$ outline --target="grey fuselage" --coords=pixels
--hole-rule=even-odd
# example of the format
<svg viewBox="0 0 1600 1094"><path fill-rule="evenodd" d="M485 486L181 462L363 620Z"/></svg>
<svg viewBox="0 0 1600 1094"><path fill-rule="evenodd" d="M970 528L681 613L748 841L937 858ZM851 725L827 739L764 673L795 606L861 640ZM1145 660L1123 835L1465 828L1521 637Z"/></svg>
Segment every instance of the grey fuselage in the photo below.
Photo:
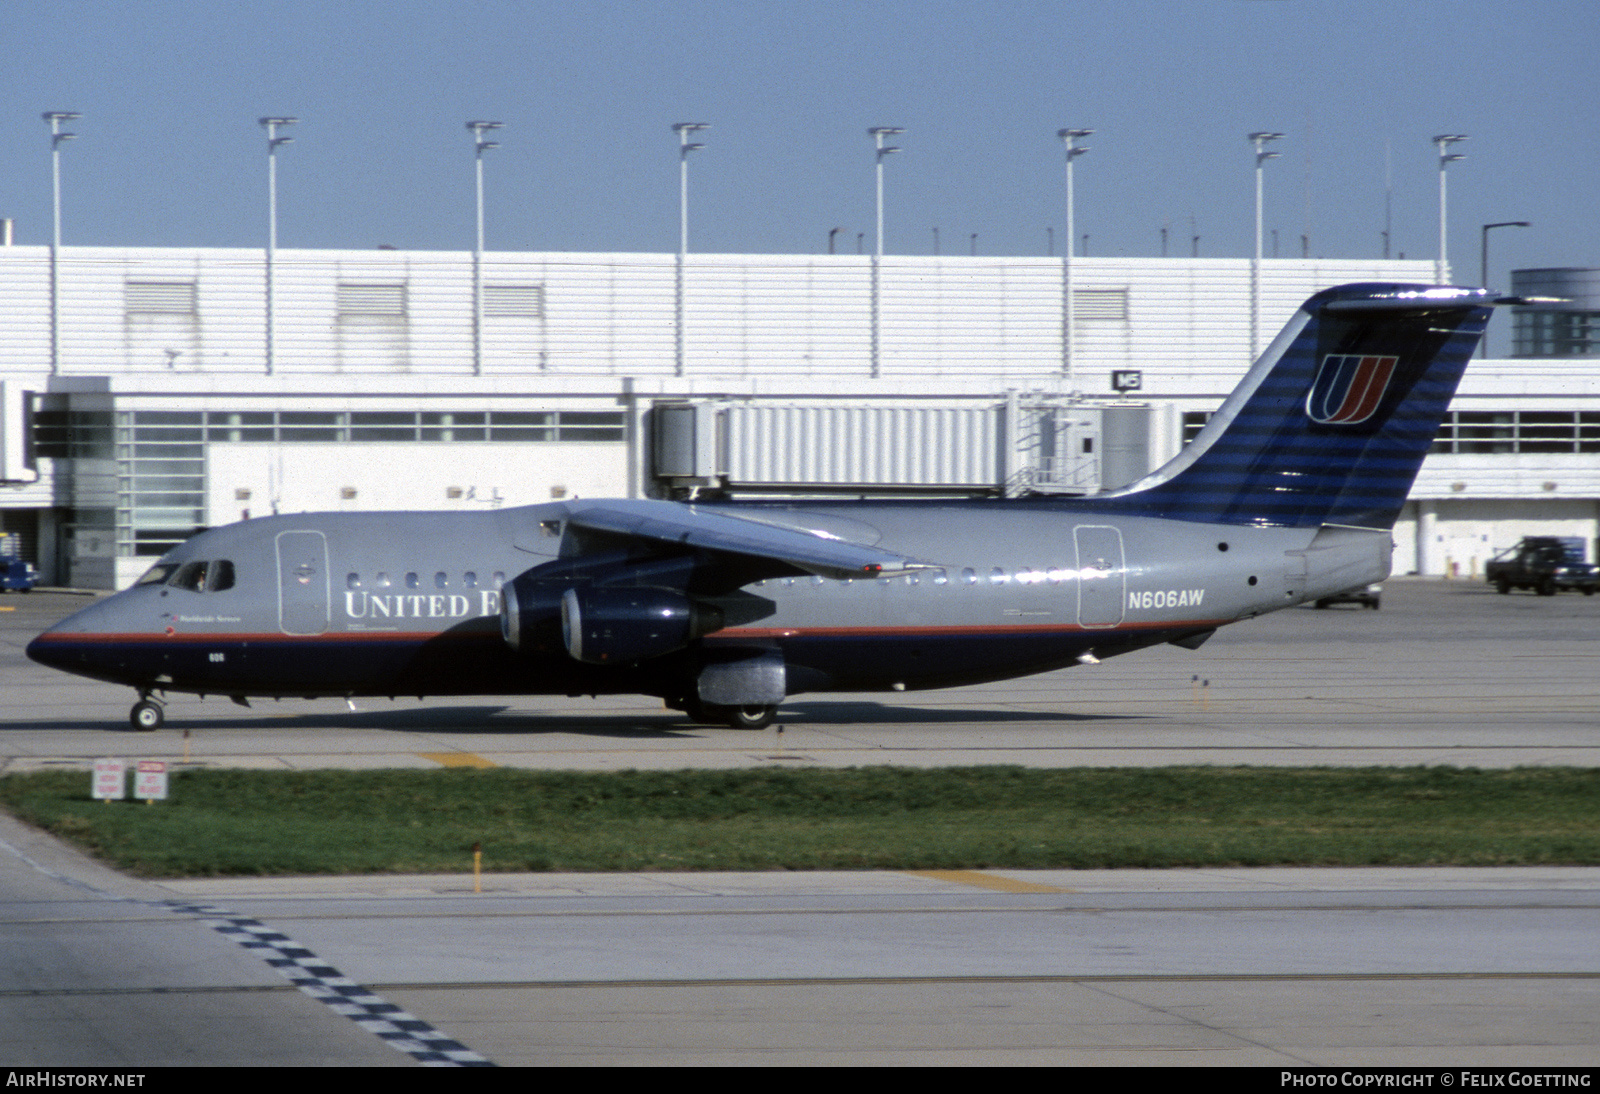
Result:
<svg viewBox="0 0 1600 1094"><path fill-rule="evenodd" d="M776 651L785 667L784 691L919 689L1012 678L1166 642L1196 646L1220 625L1380 580L1388 574L1391 545L1386 529L1250 527L1105 514L1051 498L937 502L701 505L693 507L897 552L922 566L898 575L840 580L794 570L757 579L715 601L732 606L727 624L662 655L609 665L581 662L562 649L518 649L502 634L501 587L512 578L573 553L566 502L486 512L307 514L259 519L206 531L163 556L158 572L178 575L189 562L228 562L227 587L142 583L69 617L35 641L29 655L65 670L142 689L245 696L680 693L705 665L732 650Z"/></svg>

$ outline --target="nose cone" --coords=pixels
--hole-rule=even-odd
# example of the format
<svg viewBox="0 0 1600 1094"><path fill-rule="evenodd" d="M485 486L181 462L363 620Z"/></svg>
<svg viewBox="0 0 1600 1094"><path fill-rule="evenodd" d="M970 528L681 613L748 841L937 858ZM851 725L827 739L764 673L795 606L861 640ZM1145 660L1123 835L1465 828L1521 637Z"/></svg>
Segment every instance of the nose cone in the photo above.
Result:
<svg viewBox="0 0 1600 1094"><path fill-rule="evenodd" d="M29 643L25 650L27 656L34 661L53 667L60 667L55 659L55 647L49 637L55 628L51 628L34 639Z"/></svg>
<svg viewBox="0 0 1600 1094"><path fill-rule="evenodd" d="M52 668L67 671L74 671L79 655L73 644L65 640L59 632L61 624L57 624L31 641L25 651L28 657L34 661Z"/></svg>
<svg viewBox="0 0 1600 1094"><path fill-rule="evenodd" d="M84 630L82 617L86 612L80 611L58 622L33 639L26 648L26 655L34 661L58 669L72 671L81 656L80 643L74 639L81 638Z"/></svg>
<svg viewBox="0 0 1600 1094"><path fill-rule="evenodd" d="M77 674L107 679L105 661L109 640L121 629L113 624L124 614L116 597L93 604L60 621L33 639L24 650L30 659L53 668Z"/></svg>

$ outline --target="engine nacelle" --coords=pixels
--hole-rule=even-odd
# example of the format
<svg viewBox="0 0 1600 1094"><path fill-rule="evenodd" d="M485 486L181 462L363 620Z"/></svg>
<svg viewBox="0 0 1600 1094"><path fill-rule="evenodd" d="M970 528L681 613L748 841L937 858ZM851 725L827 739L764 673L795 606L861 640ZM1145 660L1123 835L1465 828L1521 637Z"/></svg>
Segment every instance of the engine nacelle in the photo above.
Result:
<svg viewBox="0 0 1600 1094"><path fill-rule="evenodd" d="M503 640L515 650L526 654L556 652L562 648L561 623L561 596L570 586L570 581L558 582L538 579L522 575L502 587L500 598L500 625Z"/></svg>
<svg viewBox="0 0 1600 1094"><path fill-rule="evenodd" d="M683 648L695 639L723 627L723 613L713 606L697 602L678 590L648 586L592 586L567 588L561 596L560 614L562 640L570 657L592 664L615 664L654 658Z"/></svg>

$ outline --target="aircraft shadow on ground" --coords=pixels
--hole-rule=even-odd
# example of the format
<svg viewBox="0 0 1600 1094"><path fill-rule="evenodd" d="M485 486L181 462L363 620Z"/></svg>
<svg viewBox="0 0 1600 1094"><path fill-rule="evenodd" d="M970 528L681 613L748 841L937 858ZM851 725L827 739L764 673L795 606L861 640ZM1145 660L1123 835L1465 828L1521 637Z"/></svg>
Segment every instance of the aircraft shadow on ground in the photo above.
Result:
<svg viewBox="0 0 1600 1094"><path fill-rule="evenodd" d="M863 700L784 703L780 708L775 722L791 721L808 725L892 724L923 725L946 724L1003 724L1036 722L1067 723L1142 720L1140 715L1110 715L1050 710L987 709L967 707L927 707L903 706Z"/></svg>
<svg viewBox="0 0 1600 1094"><path fill-rule="evenodd" d="M247 733L313 730L356 730L418 732L443 735L497 733L532 734L566 733L639 739L689 737L693 727L668 712L639 716L548 714L514 711L501 704L380 710L334 711L294 714L228 714L216 715L178 710L169 711L167 724L154 735L171 735L174 731ZM0 720L0 732L52 730L90 730L144 736L122 719Z"/></svg>
<svg viewBox="0 0 1600 1094"><path fill-rule="evenodd" d="M529 712L501 704L483 704L303 713L209 713L179 709L169 710L169 721L157 734L180 731L280 732L285 730L344 729L451 734L554 734L633 739L685 739L709 729L727 728L701 725L671 711L619 715L576 712ZM1032 723L1079 723L1143 721L1145 716L1092 714L1057 711L898 706L866 700L785 703L773 724L814 727L847 727L857 725L986 725ZM86 730L142 735L121 718L102 719L0 719L0 732ZM771 732L727 729L731 733Z"/></svg>

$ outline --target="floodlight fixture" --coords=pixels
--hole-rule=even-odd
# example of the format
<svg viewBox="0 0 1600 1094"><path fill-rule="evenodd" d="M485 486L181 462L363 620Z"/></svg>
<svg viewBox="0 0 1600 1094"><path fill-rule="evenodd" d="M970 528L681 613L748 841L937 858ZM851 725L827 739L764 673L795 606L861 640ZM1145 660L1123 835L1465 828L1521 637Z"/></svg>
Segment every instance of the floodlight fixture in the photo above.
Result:
<svg viewBox="0 0 1600 1094"><path fill-rule="evenodd" d="M1279 153L1270 151L1265 148L1269 143L1284 138L1283 132L1257 131L1248 134L1247 139L1254 145L1255 173L1255 224L1253 257L1251 271L1251 319L1249 357L1252 361L1261 350L1260 311L1264 202L1264 177L1263 166L1268 160L1281 157Z"/></svg>
<svg viewBox="0 0 1600 1094"><path fill-rule="evenodd" d="M1511 222L1496 222L1482 225L1481 232L1481 244L1480 287L1488 287L1488 256L1489 234L1490 230L1506 227L1530 227L1532 223L1525 221L1513 221ZM1487 330L1479 342L1478 353L1479 357L1486 357L1488 339Z"/></svg>
<svg viewBox="0 0 1600 1094"><path fill-rule="evenodd" d="M871 312L870 316L871 336L870 373L873 378L880 376L880 269L883 253L884 201L883 178L883 163L885 156L901 150L896 146L885 145L886 138L904 133L903 127L875 126L866 130L875 142L876 219L875 246L871 268Z"/></svg>
<svg viewBox="0 0 1600 1094"><path fill-rule="evenodd" d="M52 173L52 241L50 253L51 347L51 372L58 372L60 362L59 327L59 292L58 261L61 242L60 153L61 145L77 136L61 129L61 123L80 119L81 113L69 111L46 111L41 116L51 127Z"/></svg>
<svg viewBox="0 0 1600 1094"><path fill-rule="evenodd" d="M1470 139L1466 134L1438 134L1431 139L1438 149L1439 179L1439 247L1436 265L1436 283L1445 284L1448 278L1447 239L1447 179L1446 169L1449 163L1465 159L1464 154L1449 151L1452 145Z"/></svg>
<svg viewBox="0 0 1600 1094"><path fill-rule="evenodd" d="M485 244L484 209L483 152L499 147L498 141L486 139L485 134L503 128L504 122L481 120L468 120L464 127L473 134L475 162L476 232L473 259L473 300L474 312L473 335L473 375L482 374L483 293L482 278L482 258Z"/></svg>
<svg viewBox="0 0 1600 1094"><path fill-rule="evenodd" d="M690 139L692 135L710 128L709 123L693 122L672 123L671 129L679 135L680 183L680 223L679 244L675 269L675 374L682 376L685 369L684 318L684 280L688 246L688 161L690 153L704 149L704 144Z"/></svg>
<svg viewBox="0 0 1600 1094"><path fill-rule="evenodd" d="M279 147L292 142L293 138L279 133L279 129L298 123L298 118L286 116L259 117L258 122L267 132L268 184L268 236L265 257L265 371L271 375L275 366L275 314L274 301L275 279L275 255L278 235L277 226L276 154Z"/></svg>
<svg viewBox="0 0 1600 1094"><path fill-rule="evenodd" d="M1065 165L1066 229L1062 262L1063 284L1062 344L1062 374L1067 377L1071 374L1075 322L1074 309L1075 301L1071 278L1072 258L1076 239L1075 222L1074 160L1090 149L1076 142L1093 134L1094 130L1083 128L1062 128L1057 131L1057 137L1063 141Z"/></svg>

